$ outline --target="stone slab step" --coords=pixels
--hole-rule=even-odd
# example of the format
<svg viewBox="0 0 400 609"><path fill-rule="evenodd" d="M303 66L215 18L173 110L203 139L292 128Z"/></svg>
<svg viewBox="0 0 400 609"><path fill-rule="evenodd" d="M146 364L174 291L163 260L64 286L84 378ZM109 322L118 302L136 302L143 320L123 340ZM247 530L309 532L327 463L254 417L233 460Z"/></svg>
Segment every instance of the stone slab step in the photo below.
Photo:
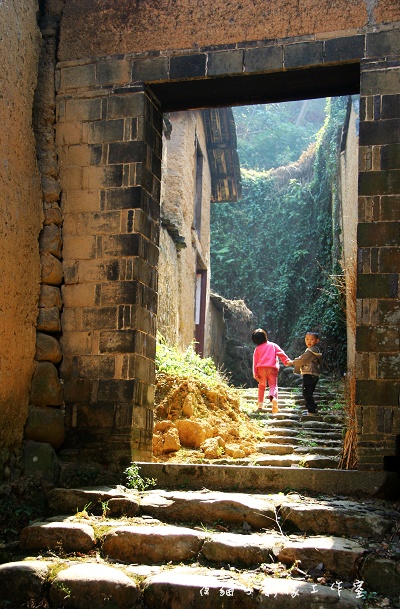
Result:
<svg viewBox="0 0 400 609"><path fill-rule="evenodd" d="M336 458L315 454L297 455L293 453L286 455L269 455L253 458L252 464L268 467L280 467L287 468L298 467L303 468L332 469L337 468L338 462L338 458Z"/></svg>
<svg viewBox="0 0 400 609"><path fill-rule="evenodd" d="M296 437L299 433L302 427L296 426L292 428L288 427L280 427L273 425L269 424L265 426L264 431L265 434L273 434L288 438L292 437Z"/></svg>
<svg viewBox="0 0 400 609"><path fill-rule="evenodd" d="M276 413L274 413L273 418L274 421L278 421L281 419L287 420L291 420L293 422L298 422L300 417L299 413L294 413L290 412L286 409L281 409L280 407L280 410Z"/></svg>
<svg viewBox="0 0 400 609"><path fill-rule="evenodd" d="M333 499L329 500L307 498L300 501L293 500L289 502L283 501L279 509L279 514L282 519L292 524L297 530L311 534L320 534L353 537L359 537L380 541L384 535L390 532L396 519L395 512L377 509L367 503L361 503L348 500Z"/></svg>
<svg viewBox="0 0 400 609"><path fill-rule="evenodd" d="M210 524L219 522L253 531L278 529L277 512L283 523L302 532L318 535L323 534L339 536L359 536L371 539L381 540L383 535L388 533L399 518L399 512L393 509L388 509L382 504L378 509L376 499L373 504L367 499L362 502L333 498L324 498L301 497L297 494L261 494L204 490L182 491L156 489L136 494L132 493L132 499L135 503L139 502L139 517L148 516L164 522L183 522ZM69 501L73 506L73 496L76 491L76 501L80 501L86 489L54 489L48 493L52 498L52 505L58 505L57 497L65 499L65 490L69 492ZM76 521L87 522L83 511L71 517ZM47 525L48 535L52 534L51 527ZM33 523L32 531L41 524ZM129 490L124 494L127 501L129 497ZM87 495L92 496L92 488Z"/></svg>
<svg viewBox="0 0 400 609"><path fill-rule="evenodd" d="M343 439L343 435L341 431L332 432L328 432L324 431L321 435L317 430L310 429L306 429L302 428L299 432L299 439L318 441L326 444L327 441L332 442L338 442L342 443Z"/></svg>
<svg viewBox="0 0 400 609"><path fill-rule="evenodd" d="M330 438L328 443L325 437L315 434L305 436L301 435L298 439L298 447L306 447L308 446L325 448L328 447L332 447L340 449L342 446L342 440L337 437L335 438Z"/></svg>
<svg viewBox="0 0 400 609"><path fill-rule="evenodd" d="M250 458L234 463L208 464L137 462L142 477L155 478L158 488L179 489L185 488L200 489L230 490L260 492L278 492L286 488L294 488L319 494L331 494L333 490L338 494L346 496L399 498L400 494L400 479L397 472L344 470L337 469L337 460L331 469L325 470L315 467L310 462L307 467L294 467L288 470L286 466L279 467L273 466L264 467L260 466L254 467Z"/></svg>
<svg viewBox="0 0 400 609"><path fill-rule="evenodd" d="M343 444L342 436L337 436L333 438L332 437L328 438L324 438L322 434L321 435L317 434L308 434L305 438L301 435L301 441L299 445L307 446L309 444L313 446L329 447L333 446L338 448L342 448Z"/></svg>
<svg viewBox="0 0 400 609"><path fill-rule="evenodd" d="M217 609L221 608L238 609L252 609L256 606L261 609L281 609L285 606L289 609L299 609L309 605L311 593L315 590L315 605L319 609L329 609L338 602L338 592L326 586L314 585L292 579L283 580L271 577L260 577L258 588L253 588L245 584L234 574L228 574L224 571L216 571L208 575L190 575L182 569L176 569L148 578L144 593L145 604L148 609L183 609L189 607L196 609ZM355 592L344 590L340 597L340 609L359 609L362 605Z"/></svg>
<svg viewBox="0 0 400 609"><path fill-rule="evenodd" d="M98 539L97 552L101 551L103 558L127 564L137 563L148 564L189 561L196 560L199 554L205 557L208 561L248 567L263 563L279 561L290 567L300 560L302 570L316 569L322 561L325 569L347 580L355 577L357 563L367 551L360 544L352 540L333 536L303 537L273 533L249 533L250 527L244 528L242 533L213 533L203 526L196 529L174 525L164 525L155 522L154 525L141 524L137 520L134 525L111 523L109 532L105 534L104 540ZM53 523L44 523L28 526L23 530L37 535L38 539L35 543L24 548L46 551L54 548L55 531L46 526ZM64 534L61 524L73 524L69 522L58 522L59 550L65 551ZM82 547L78 539L75 547L71 539L68 551L82 554ZM279 521L276 514L274 525ZM93 522L93 527L101 524ZM81 523L73 523L77 528Z"/></svg>
<svg viewBox="0 0 400 609"><path fill-rule="evenodd" d="M265 434L265 438L264 443L281 444L289 444L293 446L299 445L299 441L296 435L279 435L268 432L268 434Z"/></svg>
<svg viewBox="0 0 400 609"><path fill-rule="evenodd" d="M188 493L181 491L149 491L142 494L140 504L141 514L148 514L156 518L183 522L212 523L219 521L232 525L242 526L245 521L254 530L277 527L275 505L268 495L255 495L240 493L229 493L206 491L201 492L195 491Z"/></svg>
<svg viewBox="0 0 400 609"><path fill-rule="evenodd" d="M275 443L277 444L271 442L267 443L260 443L255 446L258 452L266 454L274 454L279 455L292 454L295 448L295 445L286 443L282 444L283 443Z"/></svg>
<svg viewBox="0 0 400 609"><path fill-rule="evenodd" d="M271 427L275 425L281 427L293 427L294 425L298 425L297 421L294 422L292 419L277 417L275 416L277 415L272 415L268 420L268 427Z"/></svg>
<svg viewBox="0 0 400 609"><path fill-rule="evenodd" d="M317 568L319 564L323 563L325 569L341 577L345 580L353 579L356 575L358 561L366 554L366 550L357 542L343 538L328 536L301 538L294 536L289 537L275 534L243 535L223 533L213 535L204 542L201 552L207 560L218 563L225 563L250 567L262 563L273 562L277 559L291 568L297 561L301 562L301 570L306 571Z"/></svg>
<svg viewBox="0 0 400 609"><path fill-rule="evenodd" d="M67 553L75 552L86 553L90 552L95 546L95 539L93 527L85 523L61 522L36 522L22 530L20 538L20 544L22 549L33 550L49 549L56 550L62 550Z"/></svg>
<svg viewBox="0 0 400 609"><path fill-rule="evenodd" d="M338 432L342 430L342 425L333 423L326 422L322 420L311 420L311 417L305 417L302 422L301 428L304 430L308 430L308 429L317 431L321 433L326 432L338 431Z"/></svg>
<svg viewBox="0 0 400 609"><path fill-rule="evenodd" d="M83 562L76 564L65 562L57 567L58 573L47 583L47 578L55 562L39 561L0 564L0 577L3 584L0 589L0 603L13 609L23 606L28 607L35 601L37 607L43 606L60 607L69 606L79 609L110 607L129 609L140 604L148 609L225 609L252 609L256 606L262 609L302 609L311 603L319 609L330 609L337 604L342 609L361 609L362 605L358 592L317 584L288 576L282 579L257 572L247 574L190 566L161 567L154 572L148 567L140 565L127 567L93 562ZM141 588L133 581L139 577L143 581ZM147 576L140 575L150 571Z"/></svg>
<svg viewBox="0 0 400 609"><path fill-rule="evenodd" d="M325 456L330 455L339 455L341 452L341 446L328 446L330 447L322 446L316 446L309 445L305 446L298 446L293 449L294 454L317 454Z"/></svg>
<svg viewBox="0 0 400 609"><path fill-rule="evenodd" d="M109 532L106 536L102 545L102 551L105 556L128 564L137 562L147 564L157 563L178 562L195 559L201 550L206 537L205 533L180 526L152 526L121 526Z"/></svg>
<svg viewBox="0 0 400 609"><path fill-rule="evenodd" d="M124 487L115 487L104 486L100 487L87 487L80 489L57 488L49 491L48 496L49 509L51 514L75 514L76 512L89 511L95 514L102 514L103 510L103 506L107 505L107 511L108 515L115 515L124 514L129 516L133 516L138 513L139 507L138 499L139 493L132 490L128 490Z"/></svg>

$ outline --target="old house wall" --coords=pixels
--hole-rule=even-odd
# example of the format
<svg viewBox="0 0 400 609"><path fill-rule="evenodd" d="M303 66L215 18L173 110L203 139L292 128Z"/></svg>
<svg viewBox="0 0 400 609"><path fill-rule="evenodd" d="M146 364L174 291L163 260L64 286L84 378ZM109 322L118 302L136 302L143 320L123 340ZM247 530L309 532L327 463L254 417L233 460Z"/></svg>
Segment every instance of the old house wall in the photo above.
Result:
<svg viewBox="0 0 400 609"><path fill-rule="evenodd" d="M161 194L161 211L162 225L160 237L158 331L184 350L192 343L195 335L195 289L196 271L199 267L209 271L210 251L210 217L211 177L208 165L205 133L200 111L171 113L170 117L172 128L170 139L164 138L163 147L164 158ZM196 182L196 145L200 148L203 160L201 195L201 223L199 235L194 227L196 189L200 186ZM182 241L174 242L173 232L178 232L179 237L183 239L186 247L182 247ZM208 272L206 300L208 300L210 278Z"/></svg>
<svg viewBox="0 0 400 609"><path fill-rule="evenodd" d="M213 359L214 363L218 366L222 367L225 353L225 348L226 326L222 309L217 308L212 299L210 299L208 310L209 322L207 326L206 339L206 343L205 347L207 355Z"/></svg>
<svg viewBox="0 0 400 609"><path fill-rule="evenodd" d="M34 91L36 86L41 39L36 18L37 4L36 0L17 0L0 4L0 87L1 92L0 115L0 249L1 271L0 294L0 429L0 480L2 465L6 464L5 474L9 475L9 467L13 460L13 450L20 450L24 426L28 412L28 397L34 365L35 347L35 329L38 312L40 268L38 236L42 225L41 191L35 151L35 142L32 126L32 110Z"/></svg>
<svg viewBox="0 0 400 609"><path fill-rule="evenodd" d="M159 246L160 250L159 265L159 297L158 308L157 329L160 334L167 340L168 344L175 345L179 344L179 278L178 274L179 265L178 252L174 242L167 230L162 228L160 232L160 241Z"/></svg>

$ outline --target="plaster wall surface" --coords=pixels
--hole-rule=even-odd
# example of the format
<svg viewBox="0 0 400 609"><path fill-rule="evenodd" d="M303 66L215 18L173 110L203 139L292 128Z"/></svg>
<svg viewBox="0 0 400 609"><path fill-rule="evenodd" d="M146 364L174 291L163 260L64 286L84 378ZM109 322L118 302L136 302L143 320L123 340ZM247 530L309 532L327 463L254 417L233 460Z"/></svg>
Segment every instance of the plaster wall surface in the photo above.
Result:
<svg viewBox="0 0 400 609"><path fill-rule="evenodd" d="M300 37L335 31L357 30L371 23L392 22L400 19L400 9L398 3L387 0L338 0L334 2L330 0L272 0L243 0L239 3L234 0L216 0L212 3L201 0L142 0L134 3L130 0L105 1L101 0L66 0L63 16L59 54L60 61L99 56L144 52L152 50L188 49L221 44L227 45L247 41Z"/></svg>
<svg viewBox="0 0 400 609"><path fill-rule="evenodd" d="M342 153L340 161L341 181L342 220L343 256L343 266L348 288L346 295L347 327L347 355L348 369L353 371L355 364L355 339L356 313L355 290L357 255L358 189L358 136L356 128L356 115L353 106L350 115L345 149Z"/></svg>
<svg viewBox="0 0 400 609"><path fill-rule="evenodd" d="M173 344L179 345L182 349L186 349L194 339L195 329L195 278L200 258L202 262L200 268L209 268L210 234L210 213L211 179L208 166L205 135L200 112L178 112L171 114L172 131L170 140L164 140L163 153L164 157L162 189L161 193L162 215L172 221L185 241L186 247L174 253L175 247L165 228L161 230L160 240L158 328L161 333L167 335ZM196 150L195 146L196 138L204 159L202 182L202 211L200 236L193 228L196 181Z"/></svg>
<svg viewBox="0 0 400 609"><path fill-rule="evenodd" d="M35 142L32 127L32 108L34 92L36 85L41 39L36 20L37 0L13 0L13 2L0 3L0 98L0 249L1 271L0 296L0 343L2 347L0 354L0 449L12 449L20 445L28 410L28 396L33 370L35 350L35 329L38 311L38 299L40 284L40 266L38 236L42 225L42 212L40 182L36 163Z"/></svg>
<svg viewBox="0 0 400 609"><path fill-rule="evenodd" d="M173 240L166 229L161 229L159 246L160 250L159 263L159 290L158 313L158 330L162 336L166 339L169 344L176 344L179 336L179 298L178 261L178 253Z"/></svg>

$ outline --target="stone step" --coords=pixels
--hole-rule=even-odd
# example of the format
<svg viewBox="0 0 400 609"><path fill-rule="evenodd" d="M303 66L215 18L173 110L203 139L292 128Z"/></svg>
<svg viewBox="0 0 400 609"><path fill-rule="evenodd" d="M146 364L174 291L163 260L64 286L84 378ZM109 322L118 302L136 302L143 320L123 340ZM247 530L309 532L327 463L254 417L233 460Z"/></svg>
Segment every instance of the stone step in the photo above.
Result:
<svg viewBox="0 0 400 609"><path fill-rule="evenodd" d="M323 446L321 447L327 446L326 435L329 434L325 434L322 436L317 435L317 434L304 436L302 433L297 439L300 446L306 446L310 445L319 446ZM333 446L338 448L342 448L342 443L341 436L333 438L329 438L329 446ZM329 435L334 435L333 433Z"/></svg>
<svg viewBox="0 0 400 609"><path fill-rule="evenodd" d="M269 404L265 410L249 412L249 416L263 428L265 439L255 447L260 455L253 455L249 458L237 460L237 464L251 463L267 467L306 467L337 468L343 444L344 412L336 409L330 409L328 404L337 404L341 399L339 393L331 392L319 387L314 396L322 407L318 413L312 414L304 413L304 400L301 394L280 387L279 398L280 408L278 413L272 414ZM245 390L246 399L257 400L257 389ZM227 463L226 458L214 462L222 465Z"/></svg>
<svg viewBox="0 0 400 609"><path fill-rule="evenodd" d="M318 441L324 444L330 443L331 441L343 443L343 437L342 432L340 432L325 430L306 429L302 428L299 433L300 433L300 439L303 439L305 441Z"/></svg>
<svg viewBox="0 0 400 609"><path fill-rule="evenodd" d="M250 533L251 527L243 528L241 533L215 532L205 526L194 528L158 523L150 524L140 524L137 519L134 525L110 523L109 531L97 540L97 550L103 558L127 564L137 563L150 564L187 561L202 556L211 562L249 567L256 564L278 560L291 568L296 561L301 561L303 570L315 569L321 561L327 570L346 579L353 578L356 573L356 565L367 552L366 548L355 541L329 534L309 537L292 534L288 536L284 534L270 531L276 527L279 517L277 512L268 532ZM80 540L86 541L86 532L90 528L92 540L99 523L89 518L90 524L65 520L37 523L24 528L21 546L24 550L74 552L84 553L94 548L94 544L85 549ZM75 544L68 540L65 534L66 527L74 536ZM347 514L343 514L345 528ZM280 510L285 516L285 505Z"/></svg>
<svg viewBox="0 0 400 609"><path fill-rule="evenodd" d="M361 590L355 586L349 590L327 585L316 584L301 577L297 579L289 574L284 579L260 572L251 572L245 575L232 570L212 569L195 565L152 568L146 565L133 565L129 567L91 562L72 564L65 563L59 566L56 576L51 576L54 562L36 560L27 562L7 563L0 566L0 576L5 583L0 592L0 601L12 609L16 607L41 606L55 608L69 606L77 609L113 607L120 609L130 609L134 606L144 606L148 609L227 609L253 609L254 605L262 609L301 609L312 600L319 609L329 609L340 602L341 609L362 609ZM140 587L134 580L141 580Z"/></svg>
<svg viewBox="0 0 400 609"><path fill-rule="evenodd" d="M270 435L266 435L265 438L264 442L268 443L277 444L289 444L293 446L294 444L294 446L298 445L300 441L298 439L295 435L280 435L272 434Z"/></svg>
<svg viewBox="0 0 400 609"><path fill-rule="evenodd" d="M285 420L290 420L296 424L299 420L300 414L298 413L289 412L288 409L280 409L278 412L273 415L273 419L274 421Z"/></svg>
<svg viewBox="0 0 400 609"><path fill-rule="evenodd" d="M285 427L293 427L294 425L298 425L297 421L294 422L292 419L284 418L275 418L276 415L272 415L268 420L267 422L269 427L276 425L278 426Z"/></svg>
<svg viewBox="0 0 400 609"><path fill-rule="evenodd" d="M301 430L300 426L294 426L293 428L285 427L280 428L274 425L267 425L264 429L264 433L267 437L272 434L283 438L285 437L289 438L293 437L297 437Z"/></svg>
<svg viewBox="0 0 400 609"><path fill-rule="evenodd" d="M154 576L147 584L144 594L146 606L150 608L162 608L169 609L173 607L179 608L188 607L188 600L192 601L190 607L209 609L228 607L234 609L250 609L256 606L262 609L275 609L285 607L291 609L304 607L306 600L314 589L317 596L318 608L327 609L337 602L337 593L326 586L317 585L314 587L306 582L293 579L280 580L273 577L261 577L259 587L255 589L241 582L238 576L232 572L228 574L224 571L217 571L205 577L195 575L189 576L180 569ZM340 598L342 609L351 609L362 606L355 592L347 591ZM164 599L170 597L173 589L174 603L165 605Z"/></svg>
<svg viewBox="0 0 400 609"><path fill-rule="evenodd" d="M293 454L316 454L325 456L328 455L340 455L341 451L341 445L337 446L332 446L326 447L318 445L315 446L311 445L304 446L300 446L294 447Z"/></svg>
<svg viewBox="0 0 400 609"><path fill-rule="evenodd" d="M336 457L311 454L300 455L293 453L286 455L273 455L254 457L253 458L250 464L274 468L287 467L291 468L292 467L326 469L336 469L338 465L339 459ZM241 464L245 464L244 459ZM248 465L251 461L246 461Z"/></svg>
<svg viewBox="0 0 400 609"><path fill-rule="evenodd" d="M342 429L342 425L334 423L329 423L324 421L314 420L310 420L310 417L305 417L302 422L301 426L304 431L308 429L320 432L320 433L329 432L336 430L338 431Z"/></svg>
<svg viewBox="0 0 400 609"><path fill-rule="evenodd" d="M274 454L279 455L292 454L295 448L295 445L286 443L275 443L277 444L271 442L267 443L260 443L256 445L257 452L268 454Z"/></svg>
<svg viewBox="0 0 400 609"><path fill-rule="evenodd" d="M336 396L328 394L319 394L314 392L313 397L314 395L314 398L317 403L326 404L333 403L340 404L343 402L340 400L338 400ZM304 399L301 395L294 398L293 399L298 403L304 403Z"/></svg>
<svg viewBox="0 0 400 609"><path fill-rule="evenodd" d="M334 459L333 469L324 470L319 467L310 472L311 462L305 467L286 467L260 466L254 467L252 456L239 461L233 465L231 461L220 462L212 465L203 463L177 463L137 462L142 477L156 480L157 488L180 489L206 489L230 492L234 490L238 492L247 492L250 488L254 493L279 492L287 488L298 489L319 495L331 494L334 490L336 494L345 496L368 497L385 496L391 498L400 498L400 478L396 472L351 470L337 469L338 460ZM285 456L278 457L273 458L287 459ZM263 459L268 459L268 457L259 456ZM260 461L256 454L256 462Z"/></svg>
<svg viewBox="0 0 400 609"><path fill-rule="evenodd" d="M69 514L76 520L81 520L85 523L88 510L93 513L102 514L105 502L108 509L107 513L109 517L121 514L121 504L111 502L119 498L124 506L124 511L141 518L146 516L165 521L194 522L203 524L221 522L241 527L245 521L254 530L279 528L276 515L278 511L284 522L293 525L303 532L318 534L361 536L380 540L385 533L389 532L393 524L393 519L399 515L396 510L386 508L384 503L366 501L362 502L332 498L320 499L281 494L261 494L204 490L200 491L177 491L158 489L141 492L127 490L123 487L102 487L95 489L54 489L48 492L49 510L56 514Z"/></svg>
<svg viewBox="0 0 400 609"><path fill-rule="evenodd" d="M184 491L157 489L141 492L118 486L74 489L53 489L48 492L48 505L54 516L31 524L22 531L19 552L30 558L0 565L0 606L12 608L34 606L55 609L68 606L86 609L90 597L90 608L114 607L130 609L134 606L164 609L252 607L304 609L305 603L328 609L334 604L350 608L362 608L360 587L364 583L370 591L375 589L394 598L398 593L399 570L396 561L371 555L371 548L383 539L392 539L399 519L399 505L368 498L359 501L333 496L312 497L293 492L268 494L201 490ZM323 472L329 479L341 472Z"/></svg>

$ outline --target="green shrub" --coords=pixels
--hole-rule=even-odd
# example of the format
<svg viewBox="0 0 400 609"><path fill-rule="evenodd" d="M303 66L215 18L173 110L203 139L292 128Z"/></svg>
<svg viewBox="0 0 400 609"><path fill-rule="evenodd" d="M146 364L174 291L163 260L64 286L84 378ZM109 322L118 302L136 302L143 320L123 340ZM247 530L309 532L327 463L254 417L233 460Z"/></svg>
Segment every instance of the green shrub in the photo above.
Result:
<svg viewBox="0 0 400 609"><path fill-rule="evenodd" d="M152 486L156 486L156 480L153 478L144 478L140 475L138 466L136 463L132 463L129 467L125 469L124 473L127 479L127 483L126 485L128 488L135 489L139 491L143 491Z"/></svg>
<svg viewBox="0 0 400 609"><path fill-rule="evenodd" d="M224 375L215 365L211 358L201 358L195 351L193 343L183 352L179 351L178 348L168 345L163 337L159 336L156 349L156 367L157 373L162 373L173 376L196 379L212 385L218 384L227 382Z"/></svg>

